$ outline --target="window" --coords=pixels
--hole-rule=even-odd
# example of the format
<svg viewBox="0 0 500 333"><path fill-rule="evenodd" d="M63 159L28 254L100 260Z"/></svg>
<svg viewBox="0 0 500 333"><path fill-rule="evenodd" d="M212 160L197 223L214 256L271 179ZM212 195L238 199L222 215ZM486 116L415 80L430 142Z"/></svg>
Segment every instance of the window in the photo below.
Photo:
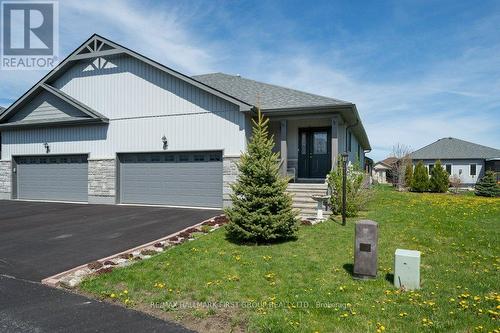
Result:
<svg viewBox="0 0 500 333"><path fill-rule="evenodd" d="M358 160L361 161L361 147L358 143L358 148L357 152Z"/></svg>
<svg viewBox="0 0 500 333"><path fill-rule="evenodd" d="M195 154L194 157L194 161L199 162L205 161L205 156L200 154L198 155L199 154Z"/></svg>
<svg viewBox="0 0 500 333"><path fill-rule="evenodd" d="M304 132L302 132L301 139L301 154L304 155L307 153L307 134Z"/></svg>
<svg viewBox="0 0 500 333"><path fill-rule="evenodd" d="M351 132L348 132L348 151L351 152L352 148L352 136Z"/></svg>
<svg viewBox="0 0 500 333"><path fill-rule="evenodd" d="M219 161L221 160L219 154L210 154L209 159L211 161Z"/></svg>
<svg viewBox="0 0 500 333"><path fill-rule="evenodd" d="M139 154L137 158L138 162L148 162L148 156L143 154Z"/></svg>
<svg viewBox="0 0 500 333"><path fill-rule="evenodd" d="M450 164L446 164L446 171L450 176L452 172L452 165Z"/></svg>
<svg viewBox="0 0 500 333"><path fill-rule="evenodd" d="M475 176L476 174L476 164L470 164L470 174L471 176Z"/></svg>
<svg viewBox="0 0 500 333"><path fill-rule="evenodd" d="M434 164L430 164L428 165L429 171L429 175L431 173L433 168L434 168Z"/></svg>
<svg viewBox="0 0 500 333"><path fill-rule="evenodd" d="M328 150L327 145L327 136L328 138L327 132L315 132L313 136L313 154L318 155L327 154Z"/></svg>
<svg viewBox="0 0 500 333"><path fill-rule="evenodd" d="M165 157L165 161L168 162L174 162L175 160L175 155L173 155L169 154L171 155L166 155Z"/></svg>
<svg viewBox="0 0 500 333"><path fill-rule="evenodd" d="M181 154L183 155L179 155L179 161L181 162L185 162L189 161L189 155L185 154Z"/></svg>
<svg viewBox="0 0 500 333"><path fill-rule="evenodd" d="M152 155L151 158L151 162L161 162L161 156L159 155Z"/></svg>

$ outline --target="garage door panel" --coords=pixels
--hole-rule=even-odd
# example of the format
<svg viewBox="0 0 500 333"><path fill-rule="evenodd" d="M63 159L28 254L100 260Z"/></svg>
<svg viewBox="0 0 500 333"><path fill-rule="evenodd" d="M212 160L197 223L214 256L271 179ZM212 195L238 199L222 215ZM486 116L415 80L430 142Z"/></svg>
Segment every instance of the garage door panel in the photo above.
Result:
<svg viewBox="0 0 500 333"><path fill-rule="evenodd" d="M123 154L120 158L120 175L121 203L129 203L154 204L188 206L213 207L222 207L222 157L220 152L194 152L189 153L139 154Z"/></svg>
<svg viewBox="0 0 500 333"><path fill-rule="evenodd" d="M45 200L70 201L79 201L86 202L88 199L88 168L86 156L58 156L56 157L26 157L18 158L17 163L17 198L22 199Z"/></svg>

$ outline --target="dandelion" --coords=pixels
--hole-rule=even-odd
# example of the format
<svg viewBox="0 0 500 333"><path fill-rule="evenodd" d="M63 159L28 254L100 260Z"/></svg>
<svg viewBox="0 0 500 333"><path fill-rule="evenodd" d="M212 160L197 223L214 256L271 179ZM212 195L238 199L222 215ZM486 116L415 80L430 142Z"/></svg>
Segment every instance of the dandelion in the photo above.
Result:
<svg viewBox="0 0 500 333"><path fill-rule="evenodd" d="M111 293L110 297L112 298L116 298L116 294L112 293Z"/></svg>
<svg viewBox="0 0 500 333"><path fill-rule="evenodd" d="M385 326L378 322L376 324L376 332L379 333L384 332L386 328L385 327Z"/></svg>

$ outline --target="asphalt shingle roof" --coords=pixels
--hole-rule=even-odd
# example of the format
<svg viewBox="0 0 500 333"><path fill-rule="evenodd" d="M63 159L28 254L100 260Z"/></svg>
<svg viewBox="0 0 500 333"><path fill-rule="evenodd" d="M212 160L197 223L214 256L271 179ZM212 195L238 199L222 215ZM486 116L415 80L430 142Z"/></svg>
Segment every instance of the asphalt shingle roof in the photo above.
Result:
<svg viewBox="0 0 500 333"><path fill-rule="evenodd" d="M500 150L466 141L450 137L448 138L443 138L418 150L417 150L410 155L412 159L481 159L500 158Z"/></svg>
<svg viewBox="0 0 500 333"><path fill-rule="evenodd" d="M317 95L296 90L279 86L256 81L238 76L221 73L208 74L193 76L194 79L247 103L268 110L273 109L294 108L309 107L328 106L351 105L351 103L336 99Z"/></svg>

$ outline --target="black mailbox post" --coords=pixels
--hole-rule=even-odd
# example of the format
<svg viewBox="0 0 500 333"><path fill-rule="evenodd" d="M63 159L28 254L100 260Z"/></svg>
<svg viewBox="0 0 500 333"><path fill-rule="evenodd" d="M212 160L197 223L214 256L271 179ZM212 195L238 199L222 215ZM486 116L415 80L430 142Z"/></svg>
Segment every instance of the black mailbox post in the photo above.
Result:
<svg viewBox="0 0 500 333"><path fill-rule="evenodd" d="M355 238L354 261L354 267L353 272L354 277L360 279L366 279L375 278L377 274L378 236L378 225L376 222L369 220L362 220L355 223Z"/></svg>

